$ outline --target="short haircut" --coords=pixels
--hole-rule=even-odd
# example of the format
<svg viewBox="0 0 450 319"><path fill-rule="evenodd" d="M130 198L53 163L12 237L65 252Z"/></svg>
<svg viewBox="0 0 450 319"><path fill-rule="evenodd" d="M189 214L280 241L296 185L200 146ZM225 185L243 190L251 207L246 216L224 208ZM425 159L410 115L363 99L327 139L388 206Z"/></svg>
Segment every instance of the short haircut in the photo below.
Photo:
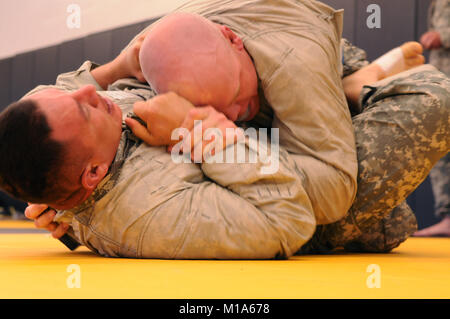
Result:
<svg viewBox="0 0 450 319"><path fill-rule="evenodd" d="M50 137L52 131L45 116L39 109L36 103L28 98L9 105L0 115L0 188L15 197L25 201L36 203L52 203L60 196L62 190L58 191L56 181L62 165L64 153L64 146Z"/></svg>

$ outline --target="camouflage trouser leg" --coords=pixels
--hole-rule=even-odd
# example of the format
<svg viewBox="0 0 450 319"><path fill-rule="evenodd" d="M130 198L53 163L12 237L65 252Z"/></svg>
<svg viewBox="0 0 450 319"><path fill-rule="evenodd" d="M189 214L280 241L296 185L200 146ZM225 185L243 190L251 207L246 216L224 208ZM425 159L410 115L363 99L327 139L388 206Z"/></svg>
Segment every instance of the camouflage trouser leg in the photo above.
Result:
<svg viewBox="0 0 450 319"><path fill-rule="evenodd" d="M425 179L433 165L450 150L450 79L432 67L427 65L398 75L394 78L386 79L364 89L361 99L364 111L353 118L359 167L358 176L358 191L354 202L346 217L339 221L331 224L318 226L316 232L311 241L300 252L315 252L322 249L326 251L342 247L350 251L386 252L396 247L417 229L415 217L404 201L409 194Z"/></svg>
<svg viewBox="0 0 450 319"><path fill-rule="evenodd" d="M430 172L430 178L435 201L435 214L439 217L443 217L443 215L450 215L450 153L446 153L448 154L438 162L433 168Z"/></svg>

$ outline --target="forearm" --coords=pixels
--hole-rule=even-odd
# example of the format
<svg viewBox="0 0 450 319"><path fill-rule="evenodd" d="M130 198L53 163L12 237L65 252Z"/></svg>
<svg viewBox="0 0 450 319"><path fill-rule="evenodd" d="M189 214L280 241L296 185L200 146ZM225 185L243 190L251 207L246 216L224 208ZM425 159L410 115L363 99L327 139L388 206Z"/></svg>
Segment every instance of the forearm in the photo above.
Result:
<svg viewBox="0 0 450 319"><path fill-rule="evenodd" d="M106 90L109 85L115 82L120 79L130 77L132 76L127 70L124 65L122 56L118 56L117 58L110 62L106 64L99 66L91 71L91 74L100 87Z"/></svg>
<svg viewBox="0 0 450 319"><path fill-rule="evenodd" d="M251 147L251 143L241 144L249 155L253 153L256 158L256 163L203 163L201 167L205 175L219 185L229 190L238 196L245 204L240 208L238 202L234 204L237 217L244 213L245 205L251 205L257 213L259 218L267 224L267 231L275 232L280 248L275 255L288 257L296 252L312 235L315 229L315 218L310 200L303 186L302 181L296 171L296 165L285 150L281 149L277 152L273 148L269 151L259 143L258 147ZM270 164L262 160L264 154L269 154ZM257 240L264 241L264 237ZM250 234L254 232L250 229Z"/></svg>
<svg viewBox="0 0 450 319"><path fill-rule="evenodd" d="M297 173L302 180L305 189L311 202L315 216L318 225L332 223L344 217L351 206L356 194L357 186L356 176L358 167L356 153L356 148L352 142L352 132L346 134L347 128L347 124L343 121L338 121L339 125L338 129L333 137L330 135L322 139L325 143L314 149L305 147L301 140L306 133L299 130L296 133L295 129L287 130L285 126L278 124L280 131L281 140L298 168ZM339 135L347 138L337 139L332 138ZM334 142L326 144L329 140ZM295 127L303 127L299 125ZM330 121L330 126L333 125Z"/></svg>
<svg viewBox="0 0 450 319"><path fill-rule="evenodd" d="M300 176L304 176L304 186L312 205L316 219L317 225L320 225L332 223L344 217L351 206L356 195L357 185L354 179L344 172L336 168L314 158L309 156L302 155L290 154L300 168L298 172Z"/></svg>
<svg viewBox="0 0 450 319"><path fill-rule="evenodd" d="M267 89L269 97L268 101L273 107L275 114L272 124L273 128L279 129L280 143L291 155L294 159L298 168L299 175L303 178L303 185L311 201L317 223L322 224L333 222L345 216L356 194L356 178L358 169L355 142L354 131L341 79L338 73L333 71L333 63L325 63L329 60L325 55L320 59L323 52L321 48L317 48L316 55L306 62L300 63L294 59L286 59L282 70L277 71L275 76L271 77L271 86ZM355 97L361 88L355 87Z"/></svg>
<svg viewBox="0 0 450 319"><path fill-rule="evenodd" d="M123 189L110 192L115 194L120 193L120 200L109 202L102 210L93 213L97 224L84 225L77 222L73 223L78 238L89 248L104 255L143 258L204 259L257 259L286 258L297 252L300 247L310 239L315 229L315 222L311 205L302 185L293 171L296 166L281 149L279 169L271 174L262 174L261 168L265 166L262 162L234 164L220 163L204 163L200 166L192 163L177 163L171 160L171 156L158 148L142 145L127 161L123 169L127 177L119 183Z"/></svg>

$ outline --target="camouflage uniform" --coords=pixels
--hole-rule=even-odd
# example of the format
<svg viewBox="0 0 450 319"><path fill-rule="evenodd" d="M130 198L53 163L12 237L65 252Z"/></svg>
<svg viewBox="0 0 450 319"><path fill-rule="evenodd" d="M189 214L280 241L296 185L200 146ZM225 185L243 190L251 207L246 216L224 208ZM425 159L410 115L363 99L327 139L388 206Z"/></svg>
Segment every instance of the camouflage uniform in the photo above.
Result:
<svg viewBox="0 0 450 319"><path fill-rule="evenodd" d="M450 0L435 0L430 4L429 15L429 29L438 31L440 35L441 39L442 46L440 49L432 50L430 54L430 63L448 76L450 76Z"/></svg>
<svg viewBox="0 0 450 319"><path fill-rule="evenodd" d="M430 54L430 63L448 76L450 76L450 0L436 0L430 5L429 16L429 29L438 31L440 34L442 44L442 48L436 50L432 50ZM437 163L430 173L431 184L435 200L435 214L439 217L450 214L450 156L448 155Z"/></svg>
<svg viewBox="0 0 450 319"><path fill-rule="evenodd" d="M449 216L450 214L450 174L449 176L450 168L450 154L448 153L445 157L440 160L433 168L430 173L431 184L435 201L435 213L437 217L444 217L444 215Z"/></svg>
<svg viewBox="0 0 450 319"><path fill-rule="evenodd" d="M335 12L315 1L215 0L213 9L202 0L195 3L214 21L233 27L238 34L242 34L247 49L255 60L267 102L273 108L280 132L280 143L285 143L286 148L280 148L280 169L272 175L261 175L259 168L263 163L249 165L209 163L180 165L173 162L165 149L141 145L127 155L117 177L114 168L82 209L76 208L72 225L76 239L101 255L141 258L247 259L286 258L299 250L313 234L315 223L320 224L309 246L317 249L343 247L354 250L383 251L399 245L416 227L414 216L403 201L427 175L432 165L448 151L449 80L434 68L366 88L361 97L363 112L351 119L348 110L337 65L340 60L339 42L341 31L342 12ZM86 85L94 80L88 76L91 69L88 63L78 71L58 78L58 84L67 89L76 89L76 83ZM317 27L298 27L299 20ZM276 17L283 28L272 27ZM356 135L357 155L355 150L353 129ZM354 199L356 181L360 187ZM293 39L295 32L306 34ZM315 12L311 15L306 12L307 7ZM311 140L301 146L306 137Z"/></svg>
<svg viewBox="0 0 450 319"><path fill-rule="evenodd" d="M325 252L342 247L348 251L387 252L396 247L412 234L417 228L415 216L405 201L406 197L424 180L433 165L448 152L450 145L449 131L450 79L430 65L426 65L365 87L360 97L363 112L352 118L355 130L358 160L358 190L356 198L347 216L338 222L326 225L319 225L312 239L300 249L302 253ZM365 52L353 46L348 41L342 40L344 76L349 75L367 64ZM431 107L436 112L428 112Z"/></svg>
<svg viewBox="0 0 450 319"><path fill-rule="evenodd" d="M352 74L365 66L367 66L369 63L366 52L350 43L347 39L341 39L341 48L342 56L343 72L342 76L343 78Z"/></svg>

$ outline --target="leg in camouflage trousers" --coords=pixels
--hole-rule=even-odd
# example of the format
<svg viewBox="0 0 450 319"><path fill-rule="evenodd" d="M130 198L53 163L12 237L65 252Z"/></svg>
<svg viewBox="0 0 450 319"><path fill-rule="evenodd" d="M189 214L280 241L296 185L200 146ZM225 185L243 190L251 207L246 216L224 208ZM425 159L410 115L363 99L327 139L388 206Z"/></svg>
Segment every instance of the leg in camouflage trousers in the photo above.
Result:
<svg viewBox="0 0 450 319"><path fill-rule="evenodd" d="M320 252L342 247L349 251L387 252L396 247L415 231L417 226L415 217L405 201L406 197L425 179L433 165L448 152L450 146L449 136L450 80L431 66L423 66L391 77L365 88L361 94L360 99L363 109L362 113L353 117L359 166L357 196L347 216L338 222L318 227L312 239L302 248L301 252ZM346 58L344 51L344 63Z"/></svg>
<svg viewBox="0 0 450 319"><path fill-rule="evenodd" d="M445 157L440 160L433 168L430 173L432 188L435 200L435 212L436 216L442 218L450 214L450 152Z"/></svg>
<svg viewBox="0 0 450 319"><path fill-rule="evenodd" d="M419 236L428 237L433 236L446 237L450 237L450 153L446 153L448 154L438 162L433 168L430 173L431 184L435 201L435 213L438 218L442 218L442 220L438 223L414 233L414 236Z"/></svg>

